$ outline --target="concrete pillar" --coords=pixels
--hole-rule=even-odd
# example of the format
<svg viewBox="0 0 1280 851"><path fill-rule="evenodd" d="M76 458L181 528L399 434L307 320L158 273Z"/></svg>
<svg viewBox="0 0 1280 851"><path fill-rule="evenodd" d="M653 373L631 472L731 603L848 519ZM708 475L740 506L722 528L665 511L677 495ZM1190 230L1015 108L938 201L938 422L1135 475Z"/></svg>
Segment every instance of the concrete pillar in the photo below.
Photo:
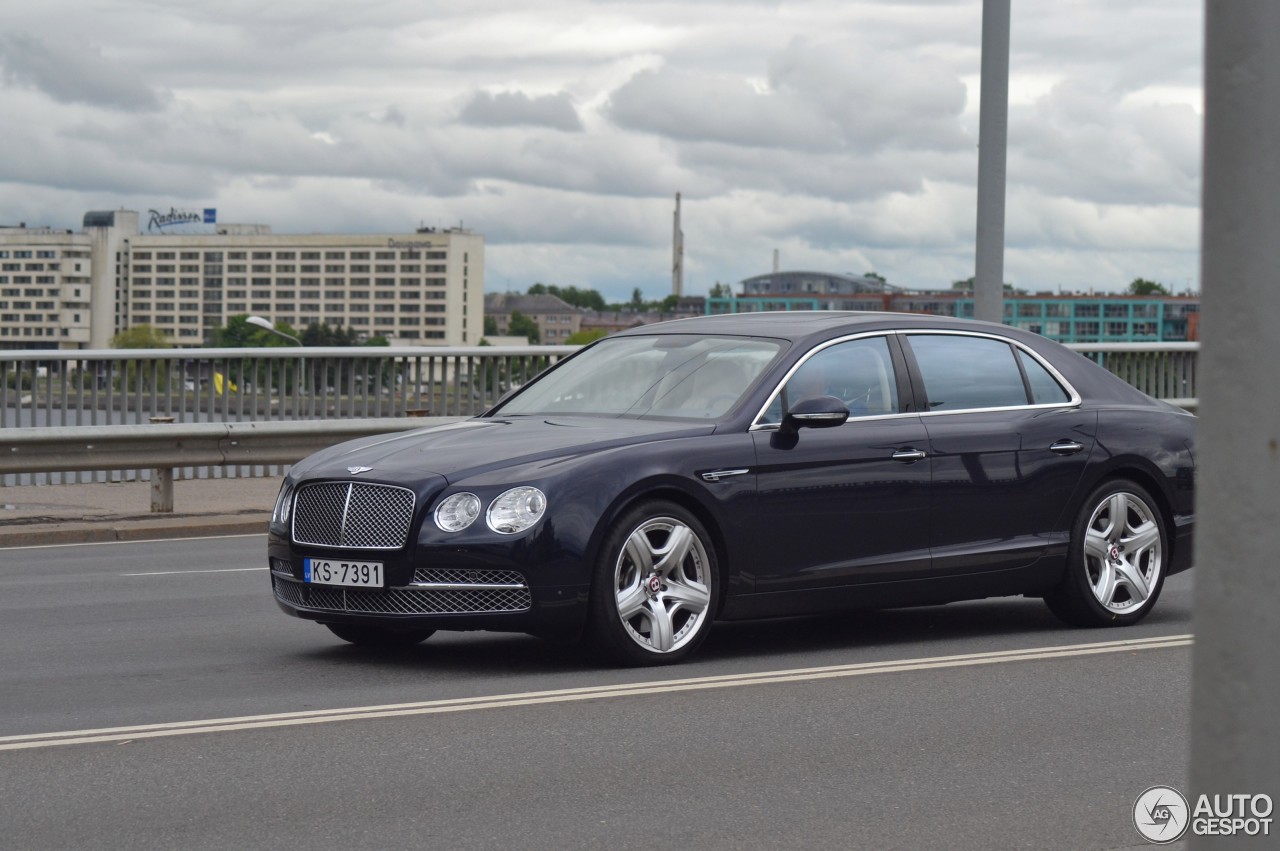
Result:
<svg viewBox="0 0 1280 851"><path fill-rule="evenodd" d="M1006 166L1010 32L1010 0L984 0L981 60L979 151L975 264L975 319L999 323L1003 321L1003 272L1005 220Z"/></svg>
<svg viewBox="0 0 1280 851"><path fill-rule="evenodd" d="M1208 0L1206 10L1204 187L1203 191L1202 304L1198 461L1191 764L1191 806L1199 794L1268 794L1280 802L1280 520L1280 334L1280 156L1280 4L1270 0ZM1279 825L1273 823L1270 837L1191 837L1195 848L1275 848Z"/></svg>

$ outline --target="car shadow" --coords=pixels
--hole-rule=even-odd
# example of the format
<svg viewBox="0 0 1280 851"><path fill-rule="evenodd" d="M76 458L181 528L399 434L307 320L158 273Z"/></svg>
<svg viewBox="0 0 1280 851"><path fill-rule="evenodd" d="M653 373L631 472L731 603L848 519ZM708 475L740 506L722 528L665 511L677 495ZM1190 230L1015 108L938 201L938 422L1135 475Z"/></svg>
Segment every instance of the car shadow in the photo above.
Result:
<svg viewBox="0 0 1280 851"><path fill-rule="evenodd" d="M739 622L718 622L697 654L680 667L663 669L682 676L694 675L709 662L755 659L768 666L770 660L803 655L869 651L917 644L913 655L947 655L964 651L948 645L971 639L1002 639L1022 635L1031 645L1078 644L1140 638L1169 632L1168 625L1181 623L1190 629L1190 606L1180 605L1158 606L1139 626L1117 629L1077 629L1063 625L1038 599L1005 598L927 607L862 611ZM612 671L624 676L627 669L617 667L575 641L544 639L526 635L483 632L441 633L416 646L381 651L346 644L328 635L325 645L298 654L312 661L367 671L371 666L388 671L454 673L470 677L578 673ZM980 650L1001 649L983 645Z"/></svg>

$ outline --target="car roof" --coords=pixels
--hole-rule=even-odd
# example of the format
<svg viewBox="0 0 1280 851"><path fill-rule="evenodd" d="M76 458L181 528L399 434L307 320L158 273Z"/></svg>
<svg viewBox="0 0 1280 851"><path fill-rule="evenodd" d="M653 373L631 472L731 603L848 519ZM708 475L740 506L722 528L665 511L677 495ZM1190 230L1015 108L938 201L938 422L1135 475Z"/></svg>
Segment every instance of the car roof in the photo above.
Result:
<svg viewBox="0 0 1280 851"><path fill-rule="evenodd" d="M772 337L799 340L818 335L825 336L840 332L852 333L891 329L938 329L995 332L1008 335L1012 329L1003 325L972 320L918 314L862 311L772 311L701 316L674 320L637 327L621 332L614 336L630 336L652 334L722 334Z"/></svg>

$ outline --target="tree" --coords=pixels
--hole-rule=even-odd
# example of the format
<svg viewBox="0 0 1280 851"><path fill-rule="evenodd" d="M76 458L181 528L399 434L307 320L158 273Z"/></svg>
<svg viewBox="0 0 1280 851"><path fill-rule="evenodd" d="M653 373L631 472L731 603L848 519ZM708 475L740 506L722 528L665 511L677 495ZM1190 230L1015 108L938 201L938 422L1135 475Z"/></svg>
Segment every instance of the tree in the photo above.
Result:
<svg viewBox="0 0 1280 851"><path fill-rule="evenodd" d="M588 288L580 289L576 286L560 287L556 285L548 285L539 282L529 287L526 294L533 295L549 294L557 297L573 306L597 310L603 310L607 308L603 297L598 291Z"/></svg>
<svg viewBox="0 0 1280 851"><path fill-rule="evenodd" d="M229 318L226 325L215 329L210 336L210 342L213 347L228 348L282 346L292 345L288 341L264 329L247 323L248 314L238 314ZM277 327L283 332L296 337L297 333L287 325L277 322Z"/></svg>
<svg viewBox="0 0 1280 851"><path fill-rule="evenodd" d="M645 302L642 291L639 287L633 289L630 303L631 307L636 310L642 310L645 306Z"/></svg>
<svg viewBox="0 0 1280 851"><path fill-rule="evenodd" d="M119 389L130 391L140 386L145 389L156 388L164 390L170 386L170 367L172 362L166 363L162 370L158 371L154 368L139 368L145 362L129 360L125 366L124 374L117 379ZM111 347L119 349L146 349L169 348L173 345L162 332L147 324L141 324L129 328L114 335L110 342Z"/></svg>
<svg viewBox="0 0 1280 851"><path fill-rule="evenodd" d="M732 291L730 286L726 284L722 284L717 281L710 290L709 297L714 298L728 298L732 297Z"/></svg>
<svg viewBox="0 0 1280 851"><path fill-rule="evenodd" d="M299 337L304 346L320 347L337 346L354 346L359 344L358 336L353 329L345 329L341 326L331 326L326 323L311 322Z"/></svg>
<svg viewBox="0 0 1280 851"><path fill-rule="evenodd" d="M887 283L887 279L883 276L873 271L868 272L864 273L863 277L876 280L882 283Z"/></svg>
<svg viewBox="0 0 1280 851"><path fill-rule="evenodd" d="M172 343L164 333L147 324L133 326L114 335L110 341L111 348L127 349L172 348Z"/></svg>
<svg viewBox="0 0 1280 851"><path fill-rule="evenodd" d="M580 331L573 334L563 342L568 345L585 345L603 337L608 333L602 329L594 329Z"/></svg>
<svg viewBox="0 0 1280 851"><path fill-rule="evenodd" d="M512 311L508 325L508 334L514 336L525 336L531 344L538 344L540 340L540 329L534 320L519 311Z"/></svg>
<svg viewBox="0 0 1280 851"><path fill-rule="evenodd" d="M483 322L483 329L482 334L490 336L499 336L499 330L496 317L489 315L485 315Z"/></svg>
<svg viewBox="0 0 1280 851"><path fill-rule="evenodd" d="M975 276L971 276L966 279L953 281L951 286L953 290L960 291L973 291L975 287Z"/></svg>
<svg viewBox="0 0 1280 851"><path fill-rule="evenodd" d="M1129 285L1126 291L1129 294L1139 296L1162 295L1171 295L1170 291L1164 286L1157 282L1140 278L1135 278Z"/></svg>

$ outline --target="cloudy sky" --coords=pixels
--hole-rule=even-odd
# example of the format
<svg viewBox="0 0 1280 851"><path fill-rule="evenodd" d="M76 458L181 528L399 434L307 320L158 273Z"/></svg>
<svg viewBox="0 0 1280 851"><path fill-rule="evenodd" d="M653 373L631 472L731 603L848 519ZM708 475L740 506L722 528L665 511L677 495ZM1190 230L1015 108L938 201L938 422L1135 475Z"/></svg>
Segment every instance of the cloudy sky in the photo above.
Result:
<svg viewBox="0 0 1280 851"><path fill-rule="evenodd" d="M783 268L879 274L907 287L944 287L973 273L981 20L981 0L544 1L314 0L304 4L251 0L3 0L0 59L0 223L78 228L86 209L217 208L220 221L267 223L277 232L397 232L462 223L486 236L487 291L523 290L536 281L594 288L622 300L638 285L650 299L669 293L673 194L683 193L687 293L769 271L777 248ZM1199 0L1013 0L1005 279L1027 289L1116 291L1138 276L1158 280L1176 290L1197 289L1203 5Z"/></svg>

